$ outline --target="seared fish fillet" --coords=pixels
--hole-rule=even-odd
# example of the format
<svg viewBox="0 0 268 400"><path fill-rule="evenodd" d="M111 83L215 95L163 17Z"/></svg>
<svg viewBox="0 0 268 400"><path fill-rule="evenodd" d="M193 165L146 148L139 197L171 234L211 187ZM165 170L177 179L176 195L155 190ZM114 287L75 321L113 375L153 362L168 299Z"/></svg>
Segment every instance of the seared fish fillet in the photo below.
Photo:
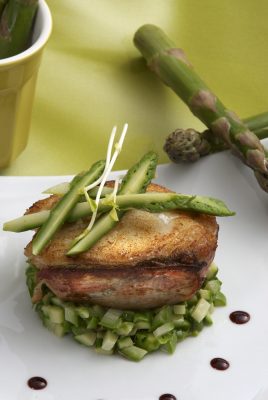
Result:
<svg viewBox="0 0 268 400"><path fill-rule="evenodd" d="M87 225L89 221L83 220L72 223L66 223L56 235L47 248L38 256L32 255L32 244L28 244L25 250L25 254L28 258L38 269L37 277L38 283L32 301L39 301L41 294L41 286L45 285L61 299L76 302L86 302L115 308L128 309L143 309L156 307L168 304L174 304L188 299L201 287L208 267L213 260L217 245L218 227L215 217L206 215L183 212L177 210L155 214L140 210L131 210L126 213L114 229L98 242L88 251L74 257L69 257L65 255L73 240ZM59 200L56 195L37 202L26 212L30 213L50 208ZM147 191L169 191L158 185L150 184Z"/></svg>

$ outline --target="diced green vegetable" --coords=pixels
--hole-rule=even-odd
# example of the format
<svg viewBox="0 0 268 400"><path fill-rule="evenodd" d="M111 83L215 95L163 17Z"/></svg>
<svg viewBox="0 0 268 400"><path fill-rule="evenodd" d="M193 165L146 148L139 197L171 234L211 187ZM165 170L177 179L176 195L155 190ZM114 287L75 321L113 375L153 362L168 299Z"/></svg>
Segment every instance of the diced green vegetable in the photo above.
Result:
<svg viewBox="0 0 268 400"><path fill-rule="evenodd" d="M136 323L135 326L137 329L137 330L141 329L139 330L147 330L151 329L151 323L147 321L140 321Z"/></svg>
<svg viewBox="0 0 268 400"><path fill-rule="evenodd" d="M132 322L125 321L120 324L120 326L116 329L116 333L121 336L125 336L130 335L134 327L134 323ZM135 324L136 328L138 327Z"/></svg>
<svg viewBox="0 0 268 400"><path fill-rule="evenodd" d="M166 322L170 321L172 318L172 307L170 306L164 306L159 310L153 319L152 325L153 329L154 329L162 325Z"/></svg>
<svg viewBox="0 0 268 400"><path fill-rule="evenodd" d="M121 337L123 338L119 338L117 342L118 349L122 349L128 347L133 346L133 342L131 338L129 337Z"/></svg>
<svg viewBox="0 0 268 400"><path fill-rule="evenodd" d="M119 336L111 331L107 330L103 338L102 347L103 350L108 351L112 350L116 343Z"/></svg>
<svg viewBox="0 0 268 400"><path fill-rule="evenodd" d="M163 345L162 345L161 349L162 349L168 353L171 354L173 354L176 348L177 342L177 336L175 331L173 331L168 341Z"/></svg>
<svg viewBox="0 0 268 400"><path fill-rule="evenodd" d="M65 318L65 320L68 321L77 327L78 325L78 313L77 315L76 307L71 305L69 305L64 308Z"/></svg>
<svg viewBox="0 0 268 400"><path fill-rule="evenodd" d="M128 347L124 347L124 348L120 350L120 354L121 354L127 358L132 361L140 361L147 353L147 351L143 349L136 346L130 346Z"/></svg>
<svg viewBox="0 0 268 400"><path fill-rule="evenodd" d="M94 345L96 338L97 334L95 332L91 331L86 333L74 336L75 340L76 340L80 343L84 345L89 347Z"/></svg>
<svg viewBox="0 0 268 400"><path fill-rule="evenodd" d="M87 329L96 329L98 325L99 321L99 318L95 316L91 317L87 322Z"/></svg>
<svg viewBox="0 0 268 400"><path fill-rule="evenodd" d="M113 349L111 350L105 350L101 347L95 347L95 351L99 354L106 355L112 355L113 353Z"/></svg>
<svg viewBox="0 0 268 400"><path fill-rule="evenodd" d="M159 341L153 333L149 333L139 332L138 334L137 332L135 339L135 343L140 347L150 352L157 350L160 346L160 345Z"/></svg>
<svg viewBox="0 0 268 400"><path fill-rule="evenodd" d="M212 274L210 279L206 278L202 288L188 301L171 306L167 305L156 309L141 311L109 309L96 305L87 306L63 301L55 296L52 292L46 290L42 300L34 306L46 327L58 336L62 336L70 332L78 342L88 347L93 347L98 353L109 355L117 352L131 360L138 361L143 358L146 354L160 349L170 354L174 352L177 344L189 336L198 336L204 327L213 325L211 314L216 306L224 305L226 301L225 296L220 292L221 282L217 279L217 271ZM31 264L26 275L33 278L37 269ZM28 279L28 285L34 287L35 279Z"/></svg>
<svg viewBox="0 0 268 400"><path fill-rule="evenodd" d="M217 265L213 262L212 262L209 267L207 274L206 279L209 280L213 279L217 274L218 273L218 269Z"/></svg>
<svg viewBox="0 0 268 400"><path fill-rule="evenodd" d="M214 323L213 322L211 315L208 313L204 319L203 321L204 325L209 326L210 326Z"/></svg>
<svg viewBox="0 0 268 400"><path fill-rule="evenodd" d="M64 322L64 313L62 308L57 306L49 305L45 305L42 307L42 311L47 318L48 318L51 323L60 324Z"/></svg>
<svg viewBox="0 0 268 400"><path fill-rule="evenodd" d="M79 317L84 318L82 319L86 319L89 318L90 314L89 308L88 307L80 306L78 307L76 307L76 311Z"/></svg>
<svg viewBox="0 0 268 400"><path fill-rule="evenodd" d="M209 311L210 307L210 303L204 299L202 298L201 298L194 309L191 314L192 318L193 318L199 323L205 318Z"/></svg>
<svg viewBox="0 0 268 400"><path fill-rule="evenodd" d="M198 292L198 293L200 296L202 298L209 301L211 300L211 294L210 290L204 289L200 289Z"/></svg>
<svg viewBox="0 0 268 400"><path fill-rule="evenodd" d="M214 279L209 281L208 281L205 286L205 289L211 291L212 294L215 294L219 292L221 287L221 283L218 279Z"/></svg>
<svg viewBox="0 0 268 400"><path fill-rule="evenodd" d="M119 328L121 320L120 319L122 312L121 310L112 309L108 309L100 321L100 325L106 328L113 329Z"/></svg>
<svg viewBox="0 0 268 400"><path fill-rule="evenodd" d="M46 318L42 320L44 321L43 322L46 327L57 336L59 337L63 337L64 336L66 332L63 324L54 323L52 322L47 318Z"/></svg>
<svg viewBox="0 0 268 400"><path fill-rule="evenodd" d="M173 312L177 315L184 315L186 312L186 305L184 304L177 304L179 305L174 305L173 308Z"/></svg>
<svg viewBox="0 0 268 400"><path fill-rule="evenodd" d="M175 327L173 322L168 322L164 324L163 324L153 331L153 333L155 337L159 337L164 335L169 332L173 330L174 328Z"/></svg>
<svg viewBox="0 0 268 400"><path fill-rule="evenodd" d="M102 318L106 311L102 306L97 305L93 305L93 307L92 305L90 311L92 315L93 316L94 316L98 318Z"/></svg>
<svg viewBox="0 0 268 400"><path fill-rule="evenodd" d="M219 293L216 293L213 299L213 302L214 306L225 306L227 302L226 299L225 295L221 292L217 292Z"/></svg>

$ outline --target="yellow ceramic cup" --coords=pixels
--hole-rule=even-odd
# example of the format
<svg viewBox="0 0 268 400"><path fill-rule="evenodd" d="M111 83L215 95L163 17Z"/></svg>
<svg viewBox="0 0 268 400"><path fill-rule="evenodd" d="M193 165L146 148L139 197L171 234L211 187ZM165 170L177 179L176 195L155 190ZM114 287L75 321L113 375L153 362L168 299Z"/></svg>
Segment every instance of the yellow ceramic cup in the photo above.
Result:
<svg viewBox="0 0 268 400"><path fill-rule="evenodd" d="M52 20L50 11L44 0L39 0L39 5L33 33L32 45L25 51L17 55L4 59L0 59L0 168L8 166L21 152L25 147L27 143L31 119L32 108L38 71L40 65L42 53L50 35L52 27Z"/></svg>

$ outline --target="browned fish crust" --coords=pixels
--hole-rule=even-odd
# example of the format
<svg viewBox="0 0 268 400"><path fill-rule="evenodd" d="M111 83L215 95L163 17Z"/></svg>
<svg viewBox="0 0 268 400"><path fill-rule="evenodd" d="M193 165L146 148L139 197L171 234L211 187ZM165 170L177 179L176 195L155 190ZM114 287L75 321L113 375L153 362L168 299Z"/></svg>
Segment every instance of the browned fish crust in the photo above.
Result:
<svg viewBox="0 0 268 400"><path fill-rule="evenodd" d="M215 217L206 215L175 211L154 214L139 210L131 210L126 213L114 229L105 236L90 250L74 257L67 257L65 254L74 238L86 227L88 221L82 220L69 224L65 224L57 234L46 249L39 256L32 256L31 243L26 246L25 254L38 269L37 277L39 284L34 294L33 301L39 301L41 294L41 285L45 285L61 299L77 302L86 302L111 307L126 309L140 309L157 307L166 304L172 304L189 299L201 286L208 267L214 257L217 245L218 227ZM37 202L26 212L30 213L51 208L58 200L58 196L53 196ZM158 185L151 184L147 191L169 191Z"/></svg>

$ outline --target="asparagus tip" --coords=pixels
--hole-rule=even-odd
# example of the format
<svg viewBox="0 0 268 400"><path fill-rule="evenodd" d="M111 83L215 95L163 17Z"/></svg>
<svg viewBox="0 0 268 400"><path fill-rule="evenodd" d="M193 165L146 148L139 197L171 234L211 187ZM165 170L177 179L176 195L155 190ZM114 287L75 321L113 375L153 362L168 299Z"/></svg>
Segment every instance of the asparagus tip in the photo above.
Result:
<svg viewBox="0 0 268 400"><path fill-rule="evenodd" d="M210 150L210 146L206 139L202 137L200 133L193 129L187 129L185 130L181 129L177 129L168 136L164 145L164 150L168 155L171 161L176 163L185 162L193 162L198 160L202 156L208 154Z"/></svg>

